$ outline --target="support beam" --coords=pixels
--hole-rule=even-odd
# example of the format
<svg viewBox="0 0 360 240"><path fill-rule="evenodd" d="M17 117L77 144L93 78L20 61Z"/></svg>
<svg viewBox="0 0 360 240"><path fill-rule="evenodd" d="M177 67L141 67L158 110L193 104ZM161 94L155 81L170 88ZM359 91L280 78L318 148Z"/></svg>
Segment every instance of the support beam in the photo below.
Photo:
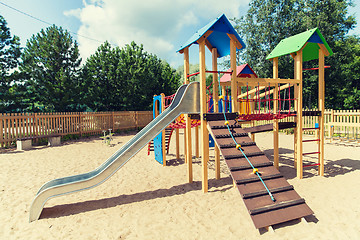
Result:
<svg viewBox="0 0 360 240"><path fill-rule="evenodd" d="M319 158L319 163L320 163L318 171L320 176L324 176L324 122L325 102L325 91L324 70L324 53L322 49L319 49L319 111L321 111L321 115L319 118L319 140L320 138L319 145L319 153L320 151Z"/></svg>
<svg viewBox="0 0 360 240"><path fill-rule="evenodd" d="M191 120L188 114L185 114L184 119L185 117L186 127L184 130L185 146L185 161L187 164L187 172L188 182L191 183L193 182L192 158L192 152L191 131ZM189 73L189 49L188 47L184 49L184 84L189 84L189 80L188 80L187 76Z"/></svg>
<svg viewBox="0 0 360 240"><path fill-rule="evenodd" d="M162 132L162 150L163 162L163 166L166 166L166 133L165 128ZM161 112L164 112L165 110L165 94L163 93L161 93Z"/></svg>
<svg viewBox="0 0 360 240"><path fill-rule="evenodd" d="M231 88L232 106L232 111L234 112L238 110L237 93L237 84L236 77L237 79L236 64L236 43L234 39L231 39L230 42L230 63L232 72L231 77Z"/></svg>
<svg viewBox="0 0 360 240"><path fill-rule="evenodd" d="M180 142L179 135L179 128L177 128L175 129L176 137L176 159L179 160L180 158L180 148L179 150L180 145L179 140Z"/></svg>
<svg viewBox="0 0 360 240"><path fill-rule="evenodd" d="M219 93L219 84L218 75L217 73L213 73L213 102L214 108L213 108L215 113L219 111L218 107ZM219 147L215 141L215 150L214 148L215 154L215 177L216 179L220 179L220 151ZM217 57L218 55L217 50L218 49L214 48L212 50L212 67L213 71L217 71Z"/></svg>
<svg viewBox="0 0 360 240"><path fill-rule="evenodd" d="M202 189L204 193L208 192L208 167L207 167L209 156L209 133L207 127L207 122L204 118L204 114L207 113L206 89L206 85L205 54L205 41L201 41L199 43L199 47L200 79L200 109L201 131L201 142L202 144L201 148L202 166Z"/></svg>
<svg viewBox="0 0 360 240"><path fill-rule="evenodd" d="M199 153L199 126L196 126L195 129L195 154L196 158L199 158L200 154Z"/></svg>
<svg viewBox="0 0 360 240"><path fill-rule="evenodd" d="M273 137L274 161L274 165L278 170L279 168L279 126L278 119L274 119L273 124ZM278 78L278 58L273 58L273 78L276 79ZM278 85L276 85L273 90L273 98L276 99L278 98L278 94L279 90L278 89ZM274 114L276 114L278 110L278 100L274 100L273 103L273 108Z"/></svg>
<svg viewBox="0 0 360 240"><path fill-rule="evenodd" d="M296 156L297 164L297 177L300 179L304 178L303 177L303 157L302 152L303 154L302 133L302 107L303 103L302 94L303 89L302 78L302 50L301 50L297 52L297 53L295 61L296 69L296 78L301 80L298 87L297 94L297 123L296 127L297 133L297 154L296 152L297 158Z"/></svg>

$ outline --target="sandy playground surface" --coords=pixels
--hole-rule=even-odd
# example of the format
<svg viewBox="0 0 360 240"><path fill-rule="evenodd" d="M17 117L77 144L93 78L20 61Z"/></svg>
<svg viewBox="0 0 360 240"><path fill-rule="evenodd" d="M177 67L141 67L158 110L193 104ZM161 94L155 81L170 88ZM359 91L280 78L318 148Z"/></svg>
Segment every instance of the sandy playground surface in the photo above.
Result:
<svg viewBox="0 0 360 240"><path fill-rule="evenodd" d="M173 138L167 167L160 166L154 159L154 155L147 156L147 147L141 151L121 169L103 184L90 190L51 199L46 203L40 221L28 222L30 205L37 191L45 182L57 178L91 171L102 163L136 133L115 136L111 147L107 146L97 137L66 142L59 147L37 147L26 152L4 151L0 154L1 173L0 178L0 239L360 239L360 148L327 143L325 147L326 177L317 177L315 168L306 169L302 181L295 178L296 173L293 167L293 136L280 134L281 172L295 188L299 195L306 199L307 203L315 214L305 221L294 221L274 226L274 231L260 231L255 228L237 189L233 188L232 181L225 163L221 162L222 176L221 180L215 180L213 150L210 151L209 174L209 193L203 194L201 190L201 160L194 158L194 184L186 183L186 166L182 161L175 160L175 142ZM272 133L256 134L256 143L272 160ZM313 151L317 146L313 144L307 144L304 151ZM305 160L316 161L308 156ZM181 131L180 140L184 140Z"/></svg>

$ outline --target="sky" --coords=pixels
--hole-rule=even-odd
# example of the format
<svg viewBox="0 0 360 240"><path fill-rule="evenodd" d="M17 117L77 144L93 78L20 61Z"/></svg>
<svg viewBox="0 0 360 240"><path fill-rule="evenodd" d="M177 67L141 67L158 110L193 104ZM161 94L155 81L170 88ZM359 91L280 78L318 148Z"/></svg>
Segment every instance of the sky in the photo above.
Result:
<svg viewBox="0 0 360 240"><path fill-rule="evenodd" d="M189 38L199 29L224 13L228 19L245 15L248 8L249 0L130 0L30 0L0 0L0 14L6 19L12 35L16 35L20 37L22 47L25 47L27 39L44 28L48 27L50 23L67 29L78 43L81 56L84 62L90 55L94 53L100 44L107 40L115 46L123 47L133 41L144 46L145 51L155 54L168 62L174 69L183 64L183 55L176 52L180 47ZM355 0L356 7L350 8L350 14L355 14L358 22L360 24L360 0ZM190 63L198 64L198 49L193 46L190 50ZM360 25L349 34L360 34ZM206 64L210 65L210 51L206 56ZM25 15L17 11L27 13ZM3 3L11 7L4 6Z"/></svg>

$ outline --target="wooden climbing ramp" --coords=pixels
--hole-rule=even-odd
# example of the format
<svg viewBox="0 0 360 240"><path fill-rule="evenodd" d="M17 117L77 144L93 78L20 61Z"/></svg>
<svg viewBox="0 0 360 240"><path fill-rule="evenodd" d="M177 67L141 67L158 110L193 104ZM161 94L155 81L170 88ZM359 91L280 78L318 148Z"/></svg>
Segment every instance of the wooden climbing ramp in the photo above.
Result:
<svg viewBox="0 0 360 240"><path fill-rule="evenodd" d="M301 218L313 214L313 212L307 205L304 199L300 197L294 189L273 165L263 152L257 147L255 142L252 142L248 134L236 121L236 114L228 113L226 115L231 133L235 139L237 143L241 145L242 150L248 159L245 158L242 152L237 149L228 129L224 124L225 119L223 113L215 113L213 114L206 114L206 118L210 132L219 147L221 152L230 171L232 177L249 212L254 224L257 229ZM258 169L258 173L260 174L264 184L257 175L253 173L253 169L248 160L251 162L254 167ZM276 201L272 200L264 185L266 185Z"/></svg>

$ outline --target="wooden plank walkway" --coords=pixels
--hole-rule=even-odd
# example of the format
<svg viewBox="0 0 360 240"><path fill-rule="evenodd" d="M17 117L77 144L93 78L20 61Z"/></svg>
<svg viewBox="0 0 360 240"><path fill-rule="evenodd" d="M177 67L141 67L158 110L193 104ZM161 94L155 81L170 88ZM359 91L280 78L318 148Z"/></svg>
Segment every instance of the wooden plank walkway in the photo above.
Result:
<svg viewBox="0 0 360 240"><path fill-rule="evenodd" d="M301 198L294 189L273 165L263 152L251 140L247 133L233 120L228 119L230 128L232 133L235 137L236 141L241 145L244 152L253 165L258 169L263 180L272 193L276 200L275 202L272 201L264 186L257 175L253 173L253 169L241 152L235 148L235 144L231 137L227 128L224 124L224 120L212 120L217 117L213 117L208 122L208 126L211 134L218 145L228 167L239 191L248 210L252 220L256 228L268 227L277 224L304 217L314 213L307 205L304 199Z"/></svg>

